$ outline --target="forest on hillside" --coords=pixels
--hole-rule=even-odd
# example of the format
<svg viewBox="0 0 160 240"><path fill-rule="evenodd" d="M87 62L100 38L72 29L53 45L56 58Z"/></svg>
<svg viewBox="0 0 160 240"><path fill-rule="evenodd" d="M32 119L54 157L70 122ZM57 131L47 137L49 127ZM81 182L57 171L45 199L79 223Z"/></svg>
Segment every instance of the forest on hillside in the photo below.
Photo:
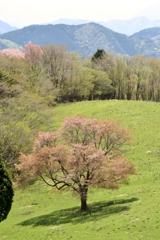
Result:
<svg viewBox="0 0 160 240"><path fill-rule="evenodd" d="M99 49L90 59L86 60L82 59L81 56L74 52L68 52L65 45L48 45L42 48L38 45L34 44L27 44L25 48L21 51L17 49L5 49L0 52L0 83L1 99L13 97L19 97L25 93L39 97L50 106L56 103L89 100L117 99L153 101L160 102L160 60L139 55L132 57L115 55L106 53L104 50Z"/></svg>
<svg viewBox="0 0 160 240"><path fill-rule="evenodd" d="M137 55L133 57L123 56L118 56L114 54L109 54L100 49L90 58L86 60L82 59L77 53L69 52L65 45L47 45L42 48L38 45L29 43L23 50L13 49L5 49L0 52L0 140L0 151L3 161L8 168L12 167L17 161L19 156L19 152L30 153L32 148L33 141L37 135L38 131L46 131L50 130L50 125L48 115L51 108L61 103L90 100L112 100L110 99L127 100L160 101L160 60Z"/></svg>

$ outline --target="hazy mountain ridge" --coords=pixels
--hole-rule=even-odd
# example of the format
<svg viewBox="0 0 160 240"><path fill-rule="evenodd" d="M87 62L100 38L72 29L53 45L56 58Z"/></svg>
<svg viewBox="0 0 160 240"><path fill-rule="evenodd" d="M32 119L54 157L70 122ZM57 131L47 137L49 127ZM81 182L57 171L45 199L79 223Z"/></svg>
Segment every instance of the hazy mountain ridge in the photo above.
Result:
<svg viewBox="0 0 160 240"><path fill-rule="evenodd" d="M141 31L141 30L149 28L156 27L160 26L160 20L149 20L148 18L144 17L138 17L128 20L112 20L105 23L103 23L103 25L117 32L126 34L127 35L132 35L137 32Z"/></svg>
<svg viewBox="0 0 160 240"><path fill-rule="evenodd" d="M0 20L0 34L1 34L11 31L17 30L19 28L10 25L7 23Z"/></svg>
<svg viewBox="0 0 160 240"><path fill-rule="evenodd" d="M93 54L99 49L103 49L107 52L119 54L124 55L128 55L132 56L138 54L146 55L148 57L153 57L160 58L160 51L159 53L160 45L160 28L152 28L141 31L131 36L126 36L128 35L118 33L99 24L95 23L85 23L87 24L76 25L54 24L44 25L32 25L21 29L6 33L1 35L1 39L11 41L23 47L29 42L43 46L50 44L58 44L60 43L68 45L68 50L77 52L84 57L87 57Z"/></svg>
<svg viewBox="0 0 160 240"><path fill-rule="evenodd" d="M72 25L76 25L85 24L90 22L94 22L104 26L116 32L124 34L129 36L144 29L160 26L160 19L158 20L151 20L146 17L140 16L141 17L136 17L131 19L125 20L112 20L104 22L105 21L100 21L98 22L89 20L77 19L62 19L56 20L50 23L51 24L61 24Z"/></svg>
<svg viewBox="0 0 160 240"><path fill-rule="evenodd" d="M134 34L133 36L138 37L140 37L143 38L141 37L145 38L143 37L152 38L150 39L157 37L159 34L160 36L160 27L153 27L155 28L150 28L142 30Z"/></svg>
<svg viewBox="0 0 160 240"><path fill-rule="evenodd" d="M117 33L101 25L94 23L86 23L88 24L76 25L67 25L63 24L51 25L53 24L45 25L32 25L18 30L3 34L1 36L2 39L7 39L16 43L23 46L29 42L36 43L40 45L55 44L62 43L67 44L70 51L75 51L79 52L82 56L86 57L95 52L98 48L102 48L108 52L112 52L122 54L127 54L132 55L136 53L134 46L130 40L130 39L127 35Z"/></svg>

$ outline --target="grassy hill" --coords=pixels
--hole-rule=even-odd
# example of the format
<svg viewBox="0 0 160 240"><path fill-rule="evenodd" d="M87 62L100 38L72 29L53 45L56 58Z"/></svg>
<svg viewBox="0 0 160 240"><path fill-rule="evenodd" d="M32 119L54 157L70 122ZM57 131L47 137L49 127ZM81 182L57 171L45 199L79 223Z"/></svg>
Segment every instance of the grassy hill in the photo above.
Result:
<svg viewBox="0 0 160 240"><path fill-rule="evenodd" d="M13 42L9 40L3 39L0 38L0 50L7 48L20 48L21 46L16 43Z"/></svg>
<svg viewBox="0 0 160 240"><path fill-rule="evenodd" d="M122 126L127 127L131 132L134 139L132 144L126 153L127 158L136 165L137 171L137 175L130 177L130 184L122 186L119 190L114 191L102 189L90 189L88 199L91 213L79 213L79 199L70 192L58 192L51 189L38 182L23 191L16 189L14 201L12 209L8 217L4 222L0 223L0 233L1 239L15 240L35 240L49 240L53 239L64 240L70 239L97 240L135 240L137 239L154 240L159 238L160 214L159 216L160 206L159 200L160 190L160 127L159 123L160 115L160 103L136 101L120 101L114 100L112 101L98 101L64 104L54 107L50 114L50 118L53 123L53 128L58 128L64 120L66 116L81 115L103 119L113 119L121 122Z"/></svg>

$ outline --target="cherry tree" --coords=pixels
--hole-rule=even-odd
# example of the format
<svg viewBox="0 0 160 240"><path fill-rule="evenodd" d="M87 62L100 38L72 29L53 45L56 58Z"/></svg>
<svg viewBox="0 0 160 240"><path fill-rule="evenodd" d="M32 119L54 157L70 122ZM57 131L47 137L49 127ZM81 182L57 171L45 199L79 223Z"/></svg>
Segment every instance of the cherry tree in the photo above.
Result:
<svg viewBox="0 0 160 240"><path fill-rule="evenodd" d="M16 48L6 48L8 49L4 49L0 51L1 54L7 58L14 58L12 57L20 58L24 58L25 56L25 54L23 53L24 52Z"/></svg>
<svg viewBox="0 0 160 240"><path fill-rule="evenodd" d="M25 45L25 49L23 50L24 56L25 54L25 59L29 62L35 65L38 63L41 58L43 54L43 51L41 47L37 44L36 44L29 43Z"/></svg>
<svg viewBox="0 0 160 240"><path fill-rule="evenodd" d="M96 119L90 119L83 117L75 116L77 117L70 117L66 118L61 128L56 132L52 132L48 133L40 132L36 140L35 141L32 154L28 155L21 153L19 160L21 164L16 165L17 169L21 172L19 179L19 184L30 177L37 176L48 185L59 190L67 188L71 189L79 195L81 203L81 210L85 211L88 209L87 202L88 189L92 186L92 187L96 186L108 189L118 189L120 185L128 180L128 176L135 173L135 168L133 164L127 161L125 157L122 156L123 147L130 142L131 138L128 130L120 127L118 124L111 121L103 121Z"/></svg>

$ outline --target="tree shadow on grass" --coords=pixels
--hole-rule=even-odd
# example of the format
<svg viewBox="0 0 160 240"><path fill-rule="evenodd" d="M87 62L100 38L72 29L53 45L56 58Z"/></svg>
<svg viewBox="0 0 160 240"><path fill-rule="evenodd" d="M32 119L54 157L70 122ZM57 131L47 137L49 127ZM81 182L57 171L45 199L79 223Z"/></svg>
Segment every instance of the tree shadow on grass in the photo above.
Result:
<svg viewBox="0 0 160 240"><path fill-rule="evenodd" d="M52 213L31 218L22 222L18 224L24 226L33 225L33 227L44 226L55 225L55 226L63 224L72 223L72 224L88 222L88 221L99 220L102 218L106 218L112 214L116 214L120 213L124 211L128 211L130 208L128 204L138 200L138 198L130 198L130 199L110 201L109 202L103 201L98 202L90 204L89 205L89 210L86 212L81 212L79 207L75 207L66 209L62 209L57 211L52 212Z"/></svg>

